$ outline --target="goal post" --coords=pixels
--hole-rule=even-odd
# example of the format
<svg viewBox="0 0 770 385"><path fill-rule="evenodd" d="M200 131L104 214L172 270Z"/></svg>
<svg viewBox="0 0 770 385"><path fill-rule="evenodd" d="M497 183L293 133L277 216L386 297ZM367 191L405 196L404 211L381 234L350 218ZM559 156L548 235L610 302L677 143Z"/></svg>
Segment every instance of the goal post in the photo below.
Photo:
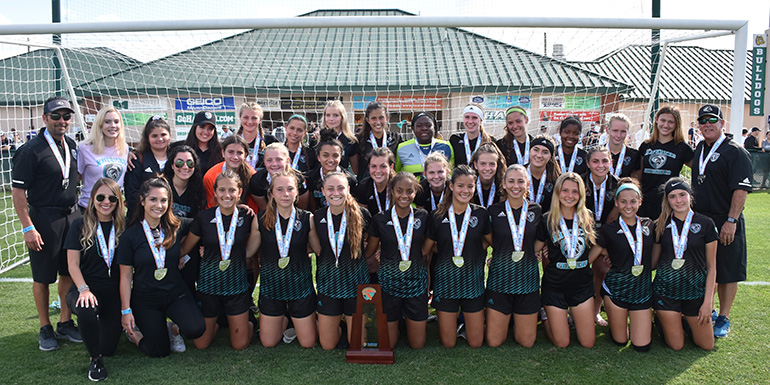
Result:
<svg viewBox="0 0 770 385"><path fill-rule="evenodd" d="M738 137L744 124L748 22L732 20L476 17L445 17L419 16L399 10L319 10L295 17L217 20L190 20L0 25L0 131L18 133L18 146L42 126L42 103L48 96L63 95L78 105L72 136L85 137L98 110L111 104L121 112L129 141L136 143L147 119L158 114L170 122L174 139L186 137L196 111L212 110L220 127L239 128L238 107L245 102L258 102L264 110L263 124L267 130L281 127L292 113L304 113L312 124L321 125L326 100L341 99L352 129L362 126L367 103L376 100L389 108L392 129L410 137L409 120L418 111L430 111L438 118L439 132L445 139L462 129L462 110L467 103L478 102L485 110L484 129L499 139L504 133L504 110L511 105L519 105L529 113L528 133L555 135L559 121L570 114L580 116L587 130L595 124L600 127L612 113L625 113L634 123L629 136L632 143L641 127L649 127L652 87L650 83L650 29L661 29L664 56L655 85L661 92L660 104L674 104L683 110L685 130L702 103L716 103L725 111L729 130ZM2 197L0 207L0 274L24 262L27 253L10 196L11 149L2 153ZM705 86L696 79L710 55L720 58L718 79ZM725 34L735 36L730 49L705 49L690 44ZM62 45L46 44L52 34L62 34ZM566 53L553 52L550 43L564 46ZM54 71L54 56L60 63L59 72Z"/></svg>

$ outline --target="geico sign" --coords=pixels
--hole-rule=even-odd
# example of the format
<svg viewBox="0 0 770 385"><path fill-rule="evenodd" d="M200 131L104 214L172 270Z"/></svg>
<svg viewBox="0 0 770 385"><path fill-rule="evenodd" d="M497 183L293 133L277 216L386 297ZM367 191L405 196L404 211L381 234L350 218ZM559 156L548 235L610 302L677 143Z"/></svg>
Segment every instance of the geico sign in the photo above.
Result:
<svg viewBox="0 0 770 385"><path fill-rule="evenodd" d="M184 101L188 106L203 107L211 107L220 106L224 104L223 98L188 98Z"/></svg>

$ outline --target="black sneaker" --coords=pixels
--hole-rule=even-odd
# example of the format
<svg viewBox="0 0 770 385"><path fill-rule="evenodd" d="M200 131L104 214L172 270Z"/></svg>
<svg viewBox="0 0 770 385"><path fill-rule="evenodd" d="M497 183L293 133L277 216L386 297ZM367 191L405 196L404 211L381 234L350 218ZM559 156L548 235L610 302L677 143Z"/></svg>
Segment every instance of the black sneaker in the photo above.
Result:
<svg viewBox="0 0 770 385"><path fill-rule="evenodd" d="M42 351L48 351L57 350L59 347L58 343L56 340L57 337L51 325L47 325L40 328L39 337L39 349Z"/></svg>
<svg viewBox="0 0 770 385"><path fill-rule="evenodd" d="M89 365L88 372L88 376L89 380L94 381L104 381L107 377L107 372L104 366L102 357L97 357L92 359Z"/></svg>
<svg viewBox="0 0 770 385"><path fill-rule="evenodd" d="M73 319L65 322L57 322L57 333L59 339L66 339L72 342L78 343L82 343L82 338L80 333L76 327Z"/></svg>

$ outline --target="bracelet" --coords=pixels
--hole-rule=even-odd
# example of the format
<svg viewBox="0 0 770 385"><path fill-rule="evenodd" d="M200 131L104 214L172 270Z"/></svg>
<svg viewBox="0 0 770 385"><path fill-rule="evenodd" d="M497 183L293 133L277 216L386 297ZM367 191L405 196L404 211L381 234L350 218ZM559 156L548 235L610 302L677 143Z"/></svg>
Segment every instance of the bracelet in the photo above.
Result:
<svg viewBox="0 0 770 385"><path fill-rule="evenodd" d="M82 293L87 290L90 290L90 288L87 284L83 284L83 285L78 286L78 289L77 287L79 293Z"/></svg>
<svg viewBox="0 0 770 385"><path fill-rule="evenodd" d="M127 315L132 313L132 311L130 307L129 308L121 310L122 315Z"/></svg>
<svg viewBox="0 0 770 385"><path fill-rule="evenodd" d="M33 224L22 229L23 234L25 234L30 231L35 229L35 227Z"/></svg>

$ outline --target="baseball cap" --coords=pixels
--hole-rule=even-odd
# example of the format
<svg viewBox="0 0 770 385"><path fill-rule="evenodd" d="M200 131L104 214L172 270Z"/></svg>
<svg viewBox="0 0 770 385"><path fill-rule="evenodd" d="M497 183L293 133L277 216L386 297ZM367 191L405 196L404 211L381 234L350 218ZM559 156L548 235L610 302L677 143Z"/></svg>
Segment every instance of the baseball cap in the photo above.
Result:
<svg viewBox="0 0 770 385"><path fill-rule="evenodd" d="M65 99L54 99L47 102L44 106L44 113L51 113L62 109L66 109L73 113L74 111L69 102Z"/></svg>
<svg viewBox="0 0 770 385"><path fill-rule="evenodd" d="M207 123L211 124L216 127L216 119L213 113L209 111L201 111L196 114L194 119L193 124L197 126L204 125Z"/></svg>
<svg viewBox="0 0 770 385"><path fill-rule="evenodd" d="M756 127L752 127L751 131L752 133L755 132L759 132L760 130L759 128L755 126Z"/></svg>
<svg viewBox="0 0 770 385"><path fill-rule="evenodd" d="M723 115L719 107L714 105L708 104L700 108L698 112L698 118L709 116L718 117L719 119L723 119Z"/></svg>

